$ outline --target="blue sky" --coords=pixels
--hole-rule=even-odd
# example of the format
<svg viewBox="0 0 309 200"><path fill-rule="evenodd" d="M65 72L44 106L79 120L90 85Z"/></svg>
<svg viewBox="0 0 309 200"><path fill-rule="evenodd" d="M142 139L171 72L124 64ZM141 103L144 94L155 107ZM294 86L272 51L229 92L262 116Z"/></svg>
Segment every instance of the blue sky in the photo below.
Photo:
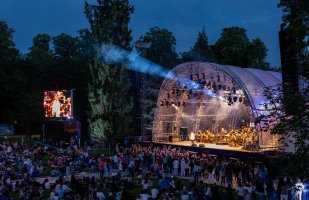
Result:
<svg viewBox="0 0 309 200"><path fill-rule="evenodd" d="M130 0L130 3L135 6L135 11L131 18L130 27L133 32L134 42L151 27L156 26L166 28L172 32L177 40L176 48L178 52L189 50L195 41L199 32L204 26L210 42L212 44L218 39L223 28L231 26L239 26L245 28L250 39L260 37L265 43L269 50L267 60L273 66L280 66L280 59L278 33L280 26L282 13L281 9L276 6L279 0ZM1 0L0 5L0 20L4 20L15 30L14 37L17 46L24 54L32 44L32 37L38 33L47 33L53 36L57 35L63 32L72 35L77 35L76 31L82 28L89 27L88 23L85 17L83 8L85 0ZM87 0L92 4L96 0Z"/></svg>

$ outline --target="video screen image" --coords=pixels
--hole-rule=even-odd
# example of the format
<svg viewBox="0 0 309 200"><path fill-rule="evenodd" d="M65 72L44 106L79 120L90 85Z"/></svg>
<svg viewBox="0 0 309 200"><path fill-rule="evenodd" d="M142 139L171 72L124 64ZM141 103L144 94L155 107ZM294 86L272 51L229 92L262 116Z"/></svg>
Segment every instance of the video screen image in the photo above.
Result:
<svg viewBox="0 0 309 200"><path fill-rule="evenodd" d="M72 95L72 91L70 90L61 90L59 91L45 91L44 94L44 109L45 117L49 118L53 118L62 117L71 118L72 116L72 100L73 102Z"/></svg>

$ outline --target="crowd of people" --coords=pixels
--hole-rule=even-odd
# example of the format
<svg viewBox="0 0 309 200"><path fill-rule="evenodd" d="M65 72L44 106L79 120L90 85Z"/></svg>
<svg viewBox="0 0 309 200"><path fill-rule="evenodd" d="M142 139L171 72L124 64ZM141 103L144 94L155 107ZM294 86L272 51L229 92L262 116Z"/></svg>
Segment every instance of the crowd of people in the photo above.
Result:
<svg viewBox="0 0 309 200"><path fill-rule="evenodd" d="M288 177L269 178L266 166L262 163L246 162L225 157L220 157L203 153L197 153L186 150L173 148L169 146L158 147L150 145L146 146L137 145L127 148L116 145L113 155L106 155L92 151L91 147L85 148L79 148L73 145L66 148L55 148L44 145L21 145L11 142L3 142L0 146L0 162L1 171L0 176L1 184L0 193L1 199L49 199L53 200L64 199L96 199L101 200L110 199L166 199L170 200L175 199L187 200L202 199L245 199L268 199L272 200L287 199L300 199L300 191L292 189L292 182Z"/></svg>

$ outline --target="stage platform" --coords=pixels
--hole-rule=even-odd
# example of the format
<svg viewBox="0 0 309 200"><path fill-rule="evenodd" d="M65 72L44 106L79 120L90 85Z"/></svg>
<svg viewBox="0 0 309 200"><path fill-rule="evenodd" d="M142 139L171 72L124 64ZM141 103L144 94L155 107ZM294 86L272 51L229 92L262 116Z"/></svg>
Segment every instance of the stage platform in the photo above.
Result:
<svg viewBox="0 0 309 200"><path fill-rule="evenodd" d="M251 159L257 161L255 160L259 160L261 161L265 159L265 156L264 151L260 150L261 151L251 151L242 149L242 147L232 147L228 145L221 145L206 143L201 143L193 142L198 146L192 146L192 142L190 141L180 141L178 142L154 142L153 144L161 146L166 145L170 145L177 148L179 147L188 150L195 152L201 153L205 152L209 154L220 156L230 157L249 160ZM199 147L199 144L203 144L206 146L204 147Z"/></svg>

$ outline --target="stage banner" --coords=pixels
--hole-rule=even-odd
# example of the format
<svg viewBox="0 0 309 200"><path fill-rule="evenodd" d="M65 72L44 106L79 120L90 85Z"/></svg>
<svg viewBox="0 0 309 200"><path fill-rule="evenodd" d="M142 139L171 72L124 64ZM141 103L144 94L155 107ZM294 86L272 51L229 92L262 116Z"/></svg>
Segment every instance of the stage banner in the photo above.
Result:
<svg viewBox="0 0 309 200"><path fill-rule="evenodd" d="M0 125L0 136L7 136L14 135L14 127L12 126L4 125Z"/></svg>

